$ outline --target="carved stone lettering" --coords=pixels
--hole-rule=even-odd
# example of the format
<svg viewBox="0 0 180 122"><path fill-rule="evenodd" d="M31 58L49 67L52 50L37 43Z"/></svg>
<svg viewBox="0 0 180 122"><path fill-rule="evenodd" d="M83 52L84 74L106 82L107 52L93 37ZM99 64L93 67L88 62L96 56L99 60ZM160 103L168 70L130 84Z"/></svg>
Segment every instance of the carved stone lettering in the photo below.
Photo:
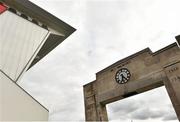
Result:
<svg viewBox="0 0 180 122"><path fill-rule="evenodd" d="M178 70L178 67L175 67L171 69L170 68L169 73L175 72L174 71Z"/></svg>

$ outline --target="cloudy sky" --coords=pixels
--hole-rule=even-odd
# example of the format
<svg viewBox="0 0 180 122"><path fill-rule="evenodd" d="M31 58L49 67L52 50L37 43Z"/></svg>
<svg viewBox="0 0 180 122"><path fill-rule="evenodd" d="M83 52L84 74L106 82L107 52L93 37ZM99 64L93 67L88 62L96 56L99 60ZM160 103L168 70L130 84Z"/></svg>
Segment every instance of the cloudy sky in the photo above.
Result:
<svg viewBox="0 0 180 122"><path fill-rule="evenodd" d="M63 121L67 120L72 121L76 120L77 121L84 120L83 85L91 81L95 80L95 73L115 62L130 55L147 47L150 47L153 52L176 41L174 37L180 33L180 0L30 0L69 24L76 28L78 30L74 33L35 66L28 71L19 83L20 85L45 106L49 109L50 113L49 118L50 121ZM113 103L107 105L108 115L111 121L129 122L134 119L134 122L178 122L177 118L169 98L164 87L163 87Z"/></svg>

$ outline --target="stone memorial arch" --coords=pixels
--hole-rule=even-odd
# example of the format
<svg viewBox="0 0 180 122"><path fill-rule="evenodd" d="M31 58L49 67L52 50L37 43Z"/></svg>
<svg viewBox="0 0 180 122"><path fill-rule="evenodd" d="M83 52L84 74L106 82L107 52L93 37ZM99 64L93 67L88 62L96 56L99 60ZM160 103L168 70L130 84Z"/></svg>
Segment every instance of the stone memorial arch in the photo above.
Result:
<svg viewBox="0 0 180 122"><path fill-rule="evenodd" d="M178 118L180 121L180 49L178 45L180 44L180 36L176 37L178 43L174 43L154 53L153 54L149 48L147 48L141 51L119 61L104 69L97 73L96 74L96 80L87 84L83 86L84 88L85 115L86 121L108 121L107 113L106 108L106 104L119 100L141 93L161 86L165 85L165 89L166 88Z"/></svg>

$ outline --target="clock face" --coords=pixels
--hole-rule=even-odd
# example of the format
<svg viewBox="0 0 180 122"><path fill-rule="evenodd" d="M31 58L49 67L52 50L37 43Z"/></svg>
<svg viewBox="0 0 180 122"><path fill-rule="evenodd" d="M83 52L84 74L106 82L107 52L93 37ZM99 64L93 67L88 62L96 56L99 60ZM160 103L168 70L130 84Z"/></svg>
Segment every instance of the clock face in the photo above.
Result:
<svg viewBox="0 0 180 122"><path fill-rule="evenodd" d="M115 76L116 82L120 84L123 84L128 82L131 76L131 75L128 69L124 68L123 68L119 70L118 70Z"/></svg>

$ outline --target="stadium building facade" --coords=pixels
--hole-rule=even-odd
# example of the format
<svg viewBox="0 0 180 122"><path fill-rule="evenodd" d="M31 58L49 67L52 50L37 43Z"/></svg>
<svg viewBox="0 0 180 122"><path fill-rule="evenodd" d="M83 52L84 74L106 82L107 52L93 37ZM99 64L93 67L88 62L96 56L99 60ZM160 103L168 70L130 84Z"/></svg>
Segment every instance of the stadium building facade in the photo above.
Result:
<svg viewBox="0 0 180 122"><path fill-rule="evenodd" d="M44 121L48 120L48 110L36 100L20 86L16 83L20 80L24 73L28 70L45 56L75 31L75 29L51 14L29 1L27 0L0 0L0 121Z"/></svg>

